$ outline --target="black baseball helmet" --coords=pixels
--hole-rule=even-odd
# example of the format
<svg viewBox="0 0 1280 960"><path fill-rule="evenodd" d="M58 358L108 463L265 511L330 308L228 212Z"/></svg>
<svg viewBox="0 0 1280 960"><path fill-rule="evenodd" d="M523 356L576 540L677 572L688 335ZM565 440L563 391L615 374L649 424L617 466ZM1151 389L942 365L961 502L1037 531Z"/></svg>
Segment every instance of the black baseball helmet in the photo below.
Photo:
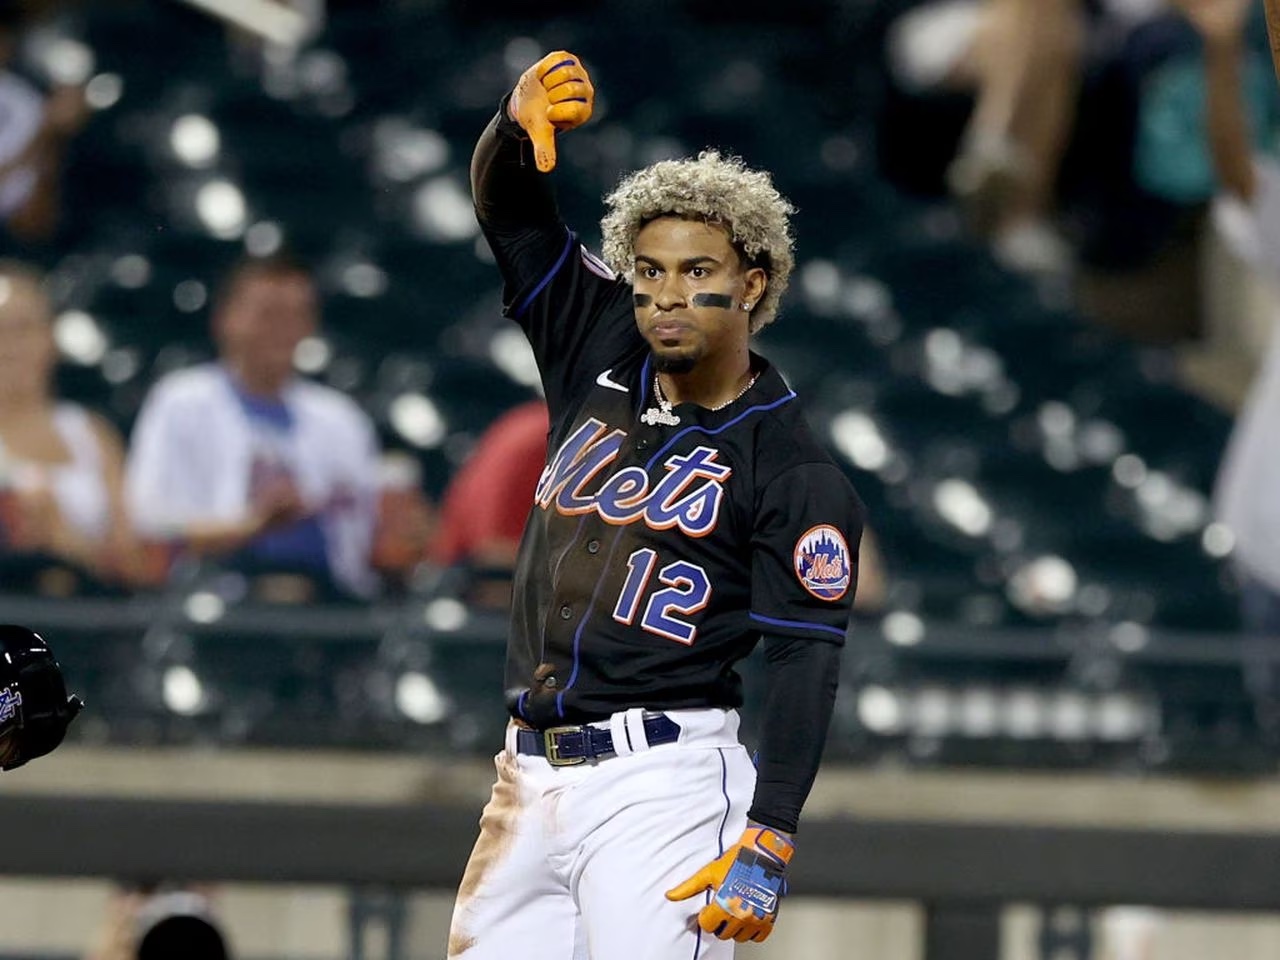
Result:
<svg viewBox="0 0 1280 960"><path fill-rule="evenodd" d="M10 624L0 624L0 769L9 770L53 751L62 741L68 726L84 706L76 696L68 696L60 667L44 639L28 628Z"/></svg>
<svg viewBox="0 0 1280 960"><path fill-rule="evenodd" d="M230 952L208 898L204 895L188 888L153 894L139 909L136 919L137 948L135 960L228 960Z"/></svg>

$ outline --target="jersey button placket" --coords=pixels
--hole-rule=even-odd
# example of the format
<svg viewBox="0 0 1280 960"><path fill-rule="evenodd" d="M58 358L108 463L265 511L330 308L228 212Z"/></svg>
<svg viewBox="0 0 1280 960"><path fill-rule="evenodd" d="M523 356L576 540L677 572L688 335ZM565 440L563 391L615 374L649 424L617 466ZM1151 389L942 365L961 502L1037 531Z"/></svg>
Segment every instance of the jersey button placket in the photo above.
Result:
<svg viewBox="0 0 1280 960"><path fill-rule="evenodd" d="M594 539L589 540L586 546L588 553L594 555L598 553L600 549L600 540L592 538Z"/></svg>
<svg viewBox="0 0 1280 960"><path fill-rule="evenodd" d="M572 615L572 608L567 604L560 606L559 613L561 619L566 620L570 619Z"/></svg>

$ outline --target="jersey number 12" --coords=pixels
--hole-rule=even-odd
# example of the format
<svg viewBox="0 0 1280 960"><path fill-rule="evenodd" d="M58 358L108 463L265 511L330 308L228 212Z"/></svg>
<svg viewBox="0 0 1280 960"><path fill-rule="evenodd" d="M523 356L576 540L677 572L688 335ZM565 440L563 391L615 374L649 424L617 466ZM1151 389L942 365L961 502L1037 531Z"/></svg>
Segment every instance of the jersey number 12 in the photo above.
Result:
<svg viewBox="0 0 1280 960"><path fill-rule="evenodd" d="M649 597L639 624L646 631L686 645L692 644L697 630L695 625L676 616L696 613L707 606L711 592L710 582L704 569L688 561L676 561L663 566L658 572L658 580L666 589L655 590ZM647 547L633 552L627 560L628 574L614 609L613 619L628 626L633 623L657 561L657 552Z"/></svg>

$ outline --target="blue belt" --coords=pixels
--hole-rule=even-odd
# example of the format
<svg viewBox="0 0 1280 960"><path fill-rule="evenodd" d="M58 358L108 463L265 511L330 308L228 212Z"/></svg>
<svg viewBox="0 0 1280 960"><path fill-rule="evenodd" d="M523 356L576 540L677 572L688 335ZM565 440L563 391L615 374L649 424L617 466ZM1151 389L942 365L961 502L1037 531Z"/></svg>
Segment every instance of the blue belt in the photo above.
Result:
<svg viewBox="0 0 1280 960"><path fill-rule="evenodd" d="M551 727L544 730L517 729L517 753L545 757L552 766L567 766L616 756L611 729L585 725ZM643 727L647 743L652 746L675 742L680 734L681 727L663 713L643 717Z"/></svg>

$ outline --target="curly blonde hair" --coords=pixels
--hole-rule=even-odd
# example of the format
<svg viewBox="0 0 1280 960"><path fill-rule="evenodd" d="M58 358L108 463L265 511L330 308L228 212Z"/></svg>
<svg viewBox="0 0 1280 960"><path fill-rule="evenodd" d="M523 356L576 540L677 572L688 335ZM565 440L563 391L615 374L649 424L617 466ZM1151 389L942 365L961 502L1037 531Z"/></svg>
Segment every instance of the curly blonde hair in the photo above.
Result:
<svg viewBox="0 0 1280 960"><path fill-rule="evenodd" d="M768 173L748 168L740 157L722 157L718 151L704 150L695 159L663 160L628 176L604 199L608 210L601 222L604 260L629 281L633 279L635 237L646 224L664 215L722 224L729 230L731 241L749 266L763 268L768 278L765 294L750 314L750 332L755 333L774 320L794 266L794 243L788 219L796 209L776 190Z"/></svg>

